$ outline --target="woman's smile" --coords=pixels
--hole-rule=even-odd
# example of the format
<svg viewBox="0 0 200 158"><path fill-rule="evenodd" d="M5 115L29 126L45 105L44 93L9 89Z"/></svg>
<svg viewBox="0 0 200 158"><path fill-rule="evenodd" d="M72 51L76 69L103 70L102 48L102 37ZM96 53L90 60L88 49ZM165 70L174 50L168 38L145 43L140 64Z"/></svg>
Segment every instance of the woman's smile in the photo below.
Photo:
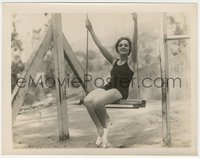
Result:
<svg viewBox="0 0 200 158"><path fill-rule="evenodd" d="M126 48L122 48L121 47L120 51L124 52L128 50Z"/></svg>

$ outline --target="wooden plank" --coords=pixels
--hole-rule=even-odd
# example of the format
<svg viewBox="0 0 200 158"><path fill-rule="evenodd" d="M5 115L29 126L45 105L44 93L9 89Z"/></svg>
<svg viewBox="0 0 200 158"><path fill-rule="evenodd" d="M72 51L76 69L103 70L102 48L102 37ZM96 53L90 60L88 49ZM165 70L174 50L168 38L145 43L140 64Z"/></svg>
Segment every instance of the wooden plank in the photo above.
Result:
<svg viewBox="0 0 200 158"><path fill-rule="evenodd" d="M51 26L50 26L44 31L43 35L38 43L38 44L32 54L25 66L25 68L20 78L22 78L23 81L25 81L25 83L18 84L18 86L15 86L15 87L12 94L12 122L13 124L15 120L19 111L30 88L28 82L31 76L34 79L37 72L40 66L43 61L42 60L49 49L51 45L52 41L52 37Z"/></svg>
<svg viewBox="0 0 200 158"><path fill-rule="evenodd" d="M52 14L52 24L53 44L53 49L55 68L56 85L57 103L58 116L59 132L59 140L65 140L69 138L68 121L68 112L67 105L65 101L66 97L66 84L63 84L62 86L62 82L65 81L65 67L63 49L63 36L62 31L61 14Z"/></svg>
<svg viewBox="0 0 200 158"><path fill-rule="evenodd" d="M174 35L172 36L166 36L165 40L177 40L190 39L190 36L188 35Z"/></svg>
<svg viewBox="0 0 200 158"><path fill-rule="evenodd" d="M80 79L80 83L86 94L87 94L93 90L94 89L91 83L92 82L87 82L87 89L85 85L86 77L88 76L85 76L83 67L82 66L75 55L72 49L64 35L63 33L64 55L64 56L70 66L76 77Z"/></svg>
<svg viewBox="0 0 200 158"><path fill-rule="evenodd" d="M163 16L163 43L164 51L161 51L161 77L164 84L162 86L162 131L163 141L165 144L165 145L169 146L171 142L171 138L170 123L170 107L169 90L168 82L169 74L168 57L168 47L167 42L165 39L167 35L167 20L166 13L164 13Z"/></svg>
<svg viewBox="0 0 200 158"><path fill-rule="evenodd" d="M127 99L129 100L121 100L118 102L111 104L106 105L106 108L114 108L127 109L131 109L142 108L146 107L146 101L144 100L129 99Z"/></svg>
<svg viewBox="0 0 200 158"><path fill-rule="evenodd" d="M145 100L133 99L127 99L125 100L121 100L118 102L117 103L121 104L125 104L129 103L134 104L140 104Z"/></svg>

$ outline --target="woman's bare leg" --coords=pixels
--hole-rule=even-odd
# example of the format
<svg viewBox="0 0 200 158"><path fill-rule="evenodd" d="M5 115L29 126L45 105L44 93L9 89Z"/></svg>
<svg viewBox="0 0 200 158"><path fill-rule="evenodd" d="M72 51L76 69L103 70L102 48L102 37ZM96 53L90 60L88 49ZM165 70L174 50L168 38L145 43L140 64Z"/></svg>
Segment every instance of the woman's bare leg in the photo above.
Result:
<svg viewBox="0 0 200 158"><path fill-rule="evenodd" d="M96 95L97 97L100 93L104 93L106 91L103 89L97 89L88 94L84 100L84 104L86 107L88 112L96 127L99 134L99 136L103 136L103 128L101 123L94 108L94 99Z"/></svg>
<svg viewBox="0 0 200 158"><path fill-rule="evenodd" d="M103 136L98 137L96 143L101 144L101 142L104 148L105 148L109 146L109 144L107 138L108 132L107 125L109 117L106 111L105 105L111 103L115 102L120 99L122 98L122 96L120 92L116 89L112 89L107 91L106 92L101 94L96 97L95 96L94 102L94 106L95 112L96 112L100 122L103 128Z"/></svg>
<svg viewBox="0 0 200 158"><path fill-rule="evenodd" d="M106 110L105 105L111 103L115 102L121 99L122 97L121 93L116 89L112 89L105 91L106 92L100 94L96 97L94 99L94 106L95 112L96 112L99 119L103 128L107 128L107 122L109 118L109 117Z"/></svg>

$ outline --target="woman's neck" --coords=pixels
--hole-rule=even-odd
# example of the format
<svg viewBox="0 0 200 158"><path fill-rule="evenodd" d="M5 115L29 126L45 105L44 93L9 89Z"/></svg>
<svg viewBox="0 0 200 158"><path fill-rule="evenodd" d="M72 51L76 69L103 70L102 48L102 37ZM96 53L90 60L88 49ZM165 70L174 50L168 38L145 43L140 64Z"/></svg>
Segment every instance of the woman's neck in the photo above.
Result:
<svg viewBox="0 0 200 158"><path fill-rule="evenodd" d="M123 62L128 60L128 56L126 55L120 55L120 59L118 59L122 62Z"/></svg>

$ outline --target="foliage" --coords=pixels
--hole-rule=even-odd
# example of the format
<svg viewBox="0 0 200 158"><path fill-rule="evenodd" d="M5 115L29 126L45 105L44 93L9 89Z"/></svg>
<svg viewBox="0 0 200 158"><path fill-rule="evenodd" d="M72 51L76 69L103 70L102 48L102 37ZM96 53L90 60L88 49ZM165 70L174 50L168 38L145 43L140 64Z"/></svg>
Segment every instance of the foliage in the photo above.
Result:
<svg viewBox="0 0 200 158"><path fill-rule="evenodd" d="M16 23L17 22L13 21L12 26L12 30L13 30L11 34L11 47L12 53L11 53L13 57L11 67L11 91L13 90L15 86L20 73L23 71L24 67L24 65L21 59L20 54L23 50L22 45L22 43L20 39L18 39L18 33L16 29Z"/></svg>

